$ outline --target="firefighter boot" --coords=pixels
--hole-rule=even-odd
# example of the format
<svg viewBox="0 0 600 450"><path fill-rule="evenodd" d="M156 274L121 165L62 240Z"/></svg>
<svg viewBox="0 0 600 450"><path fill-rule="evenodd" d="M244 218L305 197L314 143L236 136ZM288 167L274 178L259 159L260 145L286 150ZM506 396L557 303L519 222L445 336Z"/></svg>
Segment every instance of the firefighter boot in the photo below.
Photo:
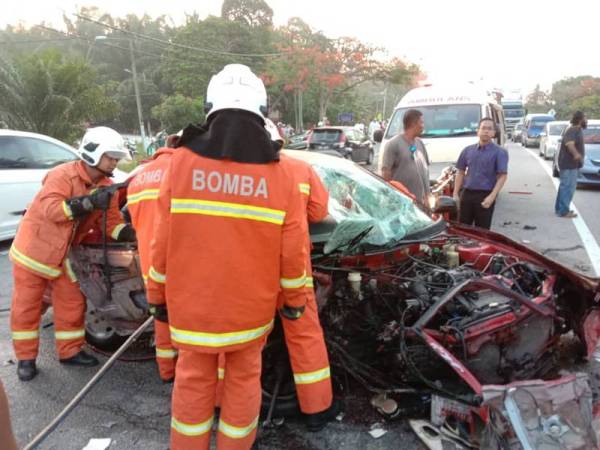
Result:
<svg viewBox="0 0 600 450"><path fill-rule="evenodd" d="M73 365L85 367L92 367L98 365L99 361L93 356L88 354L82 350L80 352L69 358L63 359L59 359L61 364L69 365Z"/></svg>
<svg viewBox="0 0 600 450"><path fill-rule="evenodd" d="M36 363L35 358L31 360L22 360L18 361L17 373L19 380L24 381L30 381L36 376L38 372L36 367Z"/></svg>
<svg viewBox="0 0 600 450"><path fill-rule="evenodd" d="M311 414L304 414L305 418L305 423L307 427L308 431L315 432L322 430L328 423L335 420L339 413L343 410L341 401L334 399L330 407L323 411L317 413Z"/></svg>

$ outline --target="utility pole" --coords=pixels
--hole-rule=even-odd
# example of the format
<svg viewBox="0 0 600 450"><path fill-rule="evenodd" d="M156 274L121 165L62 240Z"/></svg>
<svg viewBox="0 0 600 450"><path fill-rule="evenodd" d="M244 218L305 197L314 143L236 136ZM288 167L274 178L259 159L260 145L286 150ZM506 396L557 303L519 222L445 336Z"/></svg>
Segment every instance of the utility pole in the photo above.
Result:
<svg viewBox="0 0 600 450"><path fill-rule="evenodd" d="M134 88L138 117L143 149L144 154L147 148L147 144L144 126L140 95L138 83L133 44L133 40L129 38L129 43L130 51L132 72Z"/></svg>

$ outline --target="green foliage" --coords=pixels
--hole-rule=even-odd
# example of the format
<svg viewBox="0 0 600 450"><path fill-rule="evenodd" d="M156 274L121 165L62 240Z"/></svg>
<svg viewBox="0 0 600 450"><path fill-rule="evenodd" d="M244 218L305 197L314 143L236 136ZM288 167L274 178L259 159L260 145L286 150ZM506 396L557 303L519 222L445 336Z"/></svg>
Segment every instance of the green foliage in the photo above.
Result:
<svg viewBox="0 0 600 450"><path fill-rule="evenodd" d="M569 109L564 115L563 119L570 119L572 115L575 111L580 110L584 112L588 118L592 119L596 119L600 118L600 95L596 94L577 98L570 103Z"/></svg>
<svg viewBox="0 0 600 450"><path fill-rule="evenodd" d="M186 126L190 123L199 123L204 121L204 111L202 98L193 99L177 93L176 95L165 98L162 103L156 106L152 110L152 114L155 119L159 120L161 124L161 128L166 130L168 134L175 133Z"/></svg>
<svg viewBox="0 0 600 450"><path fill-rule="evenodd" d="M222 7L221 17L228 20L239 22L252 27L257 27L272 26L273 11L264 0L224 0Z"/></svg>
<svg viewBox="0 0 600 450"><path fill-rule="evenodd" d="M65 58L59 51L49 49L36 54L19 55L14 61L0 59L0 118L11 128L42 133L70 142L81 135L85 122L110 120L118 113L118 106L114 101L107 97L104 88L96 84L96 72L81 59Z"/></svg>

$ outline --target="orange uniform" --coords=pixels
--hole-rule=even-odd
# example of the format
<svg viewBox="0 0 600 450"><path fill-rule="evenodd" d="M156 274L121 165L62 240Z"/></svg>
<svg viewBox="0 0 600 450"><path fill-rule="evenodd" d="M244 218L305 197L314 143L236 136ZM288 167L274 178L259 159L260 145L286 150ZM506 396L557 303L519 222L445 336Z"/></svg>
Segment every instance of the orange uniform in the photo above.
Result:
<svg viewBox="0 0 600 450"><path fill-rule="evenodd" d="M296 388L301 410L304 414L311 414L323 411L332 404L332 390L328 355L319 318L313 287L310 254L311 246L310 237L307 232L304 239L307 255L307 305L304 314L297 320L293 321L282 318L285 339L290 357ZM329 195L319 177L308 163L281 154L281 162L291 166L297 187L302 195L305 219L312 223L320 222L327 216Z"/></svg>
<svg viewBox="0 0 600 450"><path fill-rule="evenodd" d="M39 345L39 326L42 309L42 299L47 286L52 283L52 302L54 310L54 322L56 345L60 359L66 359L78 353L83 345L85 333L84 324L85 302L67 257L70 246L81 242L91 230L98 226L101 211L95 211L75 221L66 200L70 198L89 194L92 188L113 184L107 177L95 185L87 173L84 162L78 161L63 164L51 170L43 180L42 186L25 214L9 252L13 264L14 285L11 312L11 326L14 349L18 360L36 359ZM113 196L111 205L107 212L107 232L116 240L124 226L118 208L116 196Z"/></svg>
<svg viewBox="0 0 600 450"><path fill-rule="evenodd" d="M248 449L255 438L261 399L260 377L261 367L260 351L272 327L279 292L283 292L284 303L293 308L306 306L306 239L307 227L301 197L290 166L278 162L255 164L205 158L184 147L172 155L169 169L162 182L158 202L157 227L151 247L151 267L149 271L148 292L150 303L167 303L172 343L179 351L172 405L171 449L208 449L215 404L218 353L225 353L224 387L217 441L218 449Z"/></svg>
<svg viewBox="0 0 600 450"><path fill-rule="evenodd" d="M160 148L153 156L151 161L143 165L130 182L127 193L127 203L132 222L136 232L138 244L138 250L143 277L146 283L150 266L150 245L154 232L155 218L157 214L157 201L161 180L168 167L170 159L174 149L170 148ZM164 380L169 380L174 377L177 352L171 344L168 323L158 320L154 320L155 334L156 356L160 376Z"/></svg>

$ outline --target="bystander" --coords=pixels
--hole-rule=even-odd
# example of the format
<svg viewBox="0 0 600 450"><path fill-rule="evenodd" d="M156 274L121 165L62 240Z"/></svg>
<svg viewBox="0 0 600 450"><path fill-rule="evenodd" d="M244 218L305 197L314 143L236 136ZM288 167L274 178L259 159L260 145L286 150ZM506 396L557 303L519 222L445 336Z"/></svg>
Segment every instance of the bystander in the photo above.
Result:
<svg viewBox="0 0 600 450"><path fill-rule="evenodd" d="M482 118L479 123L478 132L479 142L463 149L456 164L458 171L455 182L454 196L459 204L459 222L488 229L490 228L496 199L507 178L508 152L503 148L495 144L492 140L496 135L495 122L490 118Z"/></svg>

